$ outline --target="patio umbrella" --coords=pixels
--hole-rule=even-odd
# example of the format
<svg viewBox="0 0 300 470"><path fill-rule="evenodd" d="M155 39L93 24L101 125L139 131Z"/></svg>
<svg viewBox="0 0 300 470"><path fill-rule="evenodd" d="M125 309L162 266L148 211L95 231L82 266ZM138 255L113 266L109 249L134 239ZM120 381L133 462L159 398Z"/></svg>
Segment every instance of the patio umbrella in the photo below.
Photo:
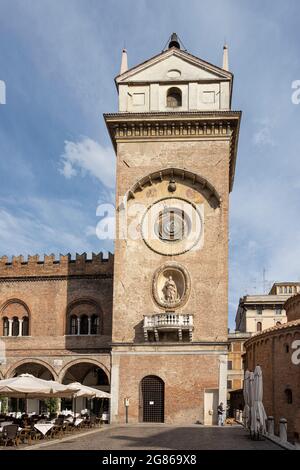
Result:
<svg viewBox="0 0 300 470"><path fill-rule="evenodd" d="M250 374L249 370L246 370L244 378L243 391L244 401L243 420L245 428L249 429L250 427L250 421L249 423L250 415L249 396L250 378Z"/></svg>
<svg viewBox="0 0 300 470"><path fill-rule="evenodd" d="M266 421L267 417L262 400L263 400L263 386L262 371L261 366L257 365L254 371L254 402L253 406L255 411L255 433L259 434L260 433L266 433Z"/></svg>
<svg viewBox="0 0 300 470"><path fill-rule="evenodd" d="M248 392L250 416L249 417L249 427L251 435L255 433L256 425L256 417L254 403L254 374L253 372L249 372L249 387Z"/></svg>
<svg viewBox="0 0 300 470"><path fill-rule="evenodd" d="M106 392L90 387L84 385L78 382L74 382L68 385L69 389L78 390L73 394L74 400L74 413L76 416L76 398L78 397L95 398L110 398L110 394Z"/></svg>
<svg viewBox="0 0 300 470"><path fill-rule="evenodd" d="M111 395L108 393L97 389L92 387L86 386L78 382L74 382L70 384L68 384L68 388L74 390L74 397L99 398L110 398Z"/></svg>
<svg viewBox="0 0 300 470"><path fill-rule="evenodd" d="M21 374L19 376L7 379L0 380L0 395L3 395L7 397L22 398L38 398L42 399L52 397L72 397L79 389L72 388L72 389L55 381L41 379L29 374Z"/></svg>

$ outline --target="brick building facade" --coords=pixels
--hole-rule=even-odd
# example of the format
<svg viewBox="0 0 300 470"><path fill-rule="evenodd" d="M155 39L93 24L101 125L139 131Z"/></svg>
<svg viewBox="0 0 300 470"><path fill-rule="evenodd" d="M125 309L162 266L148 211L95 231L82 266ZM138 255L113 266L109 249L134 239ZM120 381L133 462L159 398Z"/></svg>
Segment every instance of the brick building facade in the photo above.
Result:
<svg viewBox="0 0 300 470"><path fill-rule="evenodd" d="M263 402L268 416L274 416L275 432L279 434L279 420L284 417L287 421L288 439L292 442L300 442L300 294L296 294L288 299L284 305L287 316L287 323L275 326L255 335L250 339L245 342L245 369L254 370L256 365L260 365L263 373L263 385L264 389Z"/></svg>
<svg viewBox="0 0 300 470"><path fill-rule="evenodd" d="M110 350L112 322L113 254L104 260L101 253L88 260L85 255L79 255L73 260L68 256L60 256L59 261L53 256L47 256L41 261L38 256L30 256L26 261L21 257L13 257L10 263L6 257L0 259L0 300L2 357L0 361L0 378L8 378L18 374L28 372L42 378L58 380L65 383L79 381L89 385L98 386L105 390L109 390L110 374Z"/></svg>

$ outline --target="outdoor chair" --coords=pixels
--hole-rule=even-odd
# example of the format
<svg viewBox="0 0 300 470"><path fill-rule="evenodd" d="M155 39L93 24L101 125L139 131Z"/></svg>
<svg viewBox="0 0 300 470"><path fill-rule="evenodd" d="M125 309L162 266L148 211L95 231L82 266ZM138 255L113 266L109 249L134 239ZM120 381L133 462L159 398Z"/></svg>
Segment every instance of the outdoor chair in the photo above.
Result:
<svg viewBox="0 0 300 470"><path fill-rule="evenodd" d="M27 443L30 445L32 444L32 440L33 441L39 440L41 436L39 432L32 426L25 426L19 433L19 438L22 443Z"/></svg>
<svg viewBox="0 0 300 470"><path fill-rule="evenodd" d="M2 436L1 435L1 440L4 444L6 447L8 443L12 443L14 446L18 446L19 442L19 438L18 425L16 424L10 424L12 425L7 425L3 427Z"/></svg>

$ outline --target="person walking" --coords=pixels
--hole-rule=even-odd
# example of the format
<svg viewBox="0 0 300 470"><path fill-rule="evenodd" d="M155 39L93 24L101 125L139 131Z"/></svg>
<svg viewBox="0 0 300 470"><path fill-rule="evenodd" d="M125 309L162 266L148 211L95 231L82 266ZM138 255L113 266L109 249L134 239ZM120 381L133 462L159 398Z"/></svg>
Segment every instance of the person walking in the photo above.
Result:
<svg viewBox="0 0 300 470"><path fill-rule="evenodd" d="M223 406L223 402L220 402L220 403L217 408L218 418L218 426L224 426L224 420L225 410Z"/></svg>

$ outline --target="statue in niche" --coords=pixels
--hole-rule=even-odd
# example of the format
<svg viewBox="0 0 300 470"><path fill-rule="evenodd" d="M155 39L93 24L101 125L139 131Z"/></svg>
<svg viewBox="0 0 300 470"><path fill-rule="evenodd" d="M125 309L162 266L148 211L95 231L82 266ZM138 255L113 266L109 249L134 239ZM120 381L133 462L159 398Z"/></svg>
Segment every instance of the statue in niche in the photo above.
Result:
<svg viewBox="0 0 300 470"><path fill-rule="evenodd" d="M176 284L171 275L169 277L166 281L162 290L164 294L164 300L170 303L173 303L177 301L178 299L178 293Z"/></svg>

